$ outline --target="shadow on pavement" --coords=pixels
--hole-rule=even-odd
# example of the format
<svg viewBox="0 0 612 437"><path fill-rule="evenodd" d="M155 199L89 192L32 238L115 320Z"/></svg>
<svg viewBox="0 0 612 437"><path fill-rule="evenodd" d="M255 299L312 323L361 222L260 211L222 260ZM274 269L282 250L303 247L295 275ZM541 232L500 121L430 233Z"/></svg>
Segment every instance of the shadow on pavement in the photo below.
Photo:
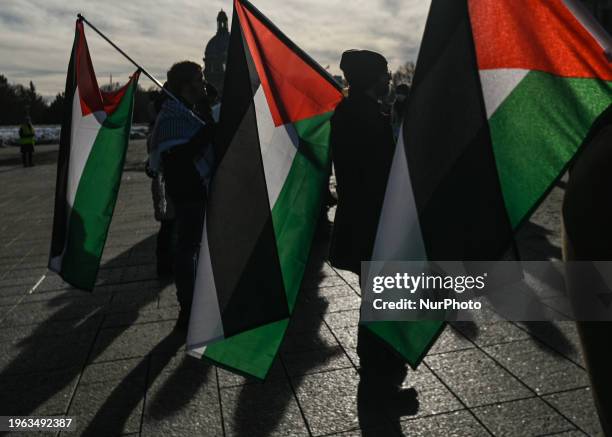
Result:
<svg viewBox="0 0 612 437"><path fill-rule="evenodd" d="M33 161L35 165L42 165L54 163L57 161L57 156L58 152L57 149L51 150L41 150L36 147L33 157ZM12 156L0 158L0 167L15 166L22 167L22 157L20 151L18 147L15 147L10 150L14 150L14 154Z"/></svg>
<svg viewBox="0 0 612 437"><path fill-rule="evenodd" d="M291 416L289 409L294 397L307 374L312 373L336 355L344 353L341 350L315 346L325 344L325 339L320 337L320 329L323 324L323 317L329 305L317 284L313 284L311 290L302 290L281 350L297 337L300 345L310 345L313 349L300 354L299 372L289 367L284 359L286 355L281 352L281 362L277 359L266 382L256 382L242 386L238 395L236 407L230 423L226 423L226 430L230 430L229 434L244 437L252 437L289 434L299 431L295 429L284 429L291 424L281 422ZM416 414L418 410L418 403L416 389L377 393L377 399L385 399L384 404L372 402L372 384L366 379L360 380L357 390L357 397L349 399L339 398L347 402L355 402L362 436L380 437L380 425L397 424L393 428L397 435L401 435L399 429L399 419ZM328 253L327 241L315 241L310 256L309 263L306 269L305 278L318 278L320 282L324 278L320 273L325 263ZM333 396L333 393L322 392L322 396ZM405 372L399 378L403 379Z"/></svg>
<svg viewBox="0 0 612 437"><path fill-rule="evenodd" d="M548 352L552 349L566 356L574 355L577 351L573 343L569 340L564 332L559 329L556 325L551 322L535 322L523 322L521 323L529 332L532 336L538 339L548 347L542 348L541 342L535 342L539 347Z"/></svg>
<svg viewBox="0 0 612 437"><path fill-rule="evenodd" d="M523 226L517 235L516 240L519 249L521 261L536 261L559 260L563 257L561 248L551 244L547 236L555 234L548 229L529 220ZM562 330L551 321L518 322L522 328L528 331L530 335L540 340L534 342L537 347L548 353L554 354L559 353L566 356L572 356L577 352L575 347ZM477 323L469 321L453 322L468 339L474 341L479 337L480 329ZM564 286L564 277L560 272L557 276L547 276L546 285L556 290ZM522 290L533 299L541 300L541 294L530 285ZM522 264L526 273L535 277L540 278L541 273L526 264Z"/></svg>
<svg viewBox="0 0 612 437"><path fill-rule="evenodd" d="M303 353L304 360L300 365L299 375L289 375L289 371L281 363L278 356L265 382L252 382L242 387L238 396L236 408L229 427L235 435L243 437L267 436L277 429L281 422L294 398L294 392L301 383L306 373L329 360L334 355L342 352L335 350L330 355L326 353ZM286 336L281 347L281 352L291 336L299 336L299 344L303 345L322 344L323 339L319 338L319 329L323 323L322 316L328 307L328 303L320 294L318 288L310 291L300 290L296 305ZM306 278L320 272L325 260L328 245L314 242L304 276ZM295 323L299 318L299 327ZM293 387L286 382L288 379Z"/></svg>
<svg viewBox="0 0 612 437"><path fill-rule="evenodd" d="M38 325L31 324L14 327L5 324L5 328L14 330L16 335L21 329L29 334L17 344L21 349L18 354L5 365L0 375L0 403L3 415L64 414L80 375L87 364L92 362L103 353L138 318L140 309L155 301L158 294L168 283L157 281L123 283L111 277L128 264L131 256L150 252L154 259L155 236L150 236L103 265L99 275L101 282L91 295L80 291L48 290L38 293L60 294L48 300L18 305L16 311L28 310L27 305L33 305L32 311L43 311L55 307L60 308ZM125 303L125 307L110 316L120 316L121 323L102 330L104 320L109 316L109 310L114 300L122 296L122 291L129 286L136 289L135 300ZM160 343L160 347L178 348L175 338L168 338ZM151 263L151 270L155 272L155 264ZM150 288L140 289L145 284ZM112 402L112 395L107 402Z"/></svg>
<svg viewBox="0 0 612 437"><path fill-rule="evenodd" d="M145 395L145 390L136 390L133 388L138 386L141 375L146 374L146 383L149 387L156 379L174 356L185 343L185 332L172 331L150 351L114 389L99 409L82 434L84 436L110 436L121 435L124 431L126 423ZM206 372L188 373L189 377L200 374L202 377L185 384L181 375L186 375L182 364L175 372L166 386L172 389L171 393L167 393L167 389L162 392L164 410L152 410L152 416L158 418L181 408L195 393L198 387L206 381ZM181 400L170 405L166 400ZM151 365L151 356L155 357L154 365ZM160 405L154 401L152 405ZM185 359L183 363L189 363ZM193 387L193 391L188 389Z"/></svg>
<svg viewBox="0 0 612 437"><path fill-rule="evenodd" d="M527 221L521 228L516 237L517 242L522 260L536 261L541 260L558 259L562 259L562 253L561 248L551 244L547 237L555 233L542 226L531 221Z"/></svg>
<svg viewBox="0 0 612 437"><path fill-rule="evenodd" d="M103 372L95 377L94 390L99 390L101 406L81 393L84 368L91 374L95 372L90 364L102 355L138 319L140 310L154 302L158 294L169 282L154 280L140 282L124 273L114 276L131 264L155 271L154 254L155 236L150 236L104 264L100 273L101 283L90 296L76 291L65 292L46 301L33 303L33 311L42 306L43 311L56 307L56 311L38 325L31 323L13 329L26 329L29 333L19 344L20 352L4 366L0 376L0 403L4 415L30 415L65 414L69 404L69 414L77 414L83 419L89 415L83 415L72 407L84 408L93 418L79 426L87 426L82 435L119 435L126 431L126 425L144 399L146 391L164 371L169 373L151 400L147 399L145 413L158 420L184 408L209 379L211 367L197 360L177 357L177 352L184 346L185 334L172 331L141 358L137 360L126 376L121 376L120 382L109 382L109 376ZM338 348L300 354L303 359L297 372L290 372L285 362L273 370L266 383L250 383L239 388L234 413L226 427L233 435L248 436L270 435L289 415L285 415L307 373L311 372L334 356L344 353ZM318 332L329 304L318 288L301 293L294 318L299 319L301 330L290 325L289 332L302 345L325 344ZM385 419L378 405L372 405L361 383L357 395L357 409L361 426L366 430L368 426L399 421L400 417L414 414L419 410L414 390L388 396L394 407L384 411ZM314 245L307 271L312 275L322 269L327 255L327 244L318 242ZM100 361L100 366L119 364L126 361L124 357L111 356ZM103 324L111 316L121 321L108 326ZM114 303L120 306L125 302L126 307L111 309ZM134 294L133 301L126 300L126 294ZM57 293L49 289L40 292ZM173 359L181 360L170 365ZM28 310L21 305L17 309ZM74 396L77 381L79 385Z"/></svg>

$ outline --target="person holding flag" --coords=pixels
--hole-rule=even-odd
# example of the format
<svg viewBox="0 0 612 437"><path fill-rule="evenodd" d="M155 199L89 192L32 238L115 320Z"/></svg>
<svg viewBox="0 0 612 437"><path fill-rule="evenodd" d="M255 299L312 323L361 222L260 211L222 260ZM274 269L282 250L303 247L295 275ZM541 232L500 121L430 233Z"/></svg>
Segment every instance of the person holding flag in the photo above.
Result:
<svg viewBox="0 0 612 437"><path fill-rule="evenodd" d="M206 202L206 185L211 176L213 167L213 150L211 146L215 124L209 112L200 115L204 123L191 112L201 102L206 100L205 85L201 66L195 62L183 61L173 65L167 74L167 87L179 100L166 99L157 118L151 139L151 153L150 166L157 171L162 166L168 195L175 208L177 232L177 245L174 263L174 274L180 311L176 328L186 329L188 325L199 250Z"/></svg>
<svg viewBox="0 0 612 437"><path fill-rule="evenodd" d="M360 274L360 261L370 259L377 227L380 209L384 196L394 145L390 119L380 111L380 99L388 93L390 77L386 59L380 54L365 50L350 50L343 53L340 65L349 85L349 95L339 103L331 120L331 143L332 155L337 178L338 204L330 251L330 260L333 266Z"/></svg>
<svg viewBox="0 0 612 437"><path fill-rule="evenodd" d="M386 59L380 54L365 50L348 50L342 56L340 66L349 85L349 94L337 107L331 119L331 143L332 157L336 171L338 202L330 250L330 261L333 266L360 274L361 260L366 261L371 259L380 213L383 202L395 144L392 130L390 117L381 112L380 101L389 91L390 76ZM405 362L364 326L359 326L357 351L360 357L361 373L360 391L369 393L367 397L376 403L389 400L389 395L397 393L407 373Z"/></svg>

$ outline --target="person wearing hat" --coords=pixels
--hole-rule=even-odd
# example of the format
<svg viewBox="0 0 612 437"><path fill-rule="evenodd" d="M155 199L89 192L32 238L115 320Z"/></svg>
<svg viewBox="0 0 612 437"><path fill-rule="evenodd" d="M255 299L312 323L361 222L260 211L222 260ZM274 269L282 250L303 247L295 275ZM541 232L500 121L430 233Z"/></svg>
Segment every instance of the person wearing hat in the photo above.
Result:
<svg viewBox="0 0 612 437"><path fill-rule="evenodd" d="M364 50L350 50L343 54L340 66L349 85L348 96L339 103L331 120L330 144L333 162L336 173L338 202L330 248L330 260L334 266L359 274L361 261L370 259L374 243L378 220L384 197L388 175L394 150L394 140L389 116L383 114L380 109L380 100L388 93L390 77L386 59L380 54Z"/></svg>
<svg viewBox="0 0 612 437"><path fill-rule="evenodd" d="M20 140L19 141L20 145L20 149L22 156L22 162L24 167L29 167L33 166L33 156L35 141L35 133L34 128L31 121L31 117L27 116L23 124L20 126L19 133Z"/></svg>
<svg viewBox="0 0 612 437"><path fill-rule="evenodd" d="M349 50L343 54L340 66L349 85L348 96L339 103L331 120L330 144L337 184L338 203L330 245L330 262L335 267L353 272L359 275L361 262L371 259L378 223L395 146L390 117L381 112L381 101L389 92L390 75L386 59L380 54L365 50ZM359 326L357 351L360 358L360 392L368 395L361 396L381 405L393 398L393 394L398 393L406 374L406 363L387 345L364 327Z"/></svg>

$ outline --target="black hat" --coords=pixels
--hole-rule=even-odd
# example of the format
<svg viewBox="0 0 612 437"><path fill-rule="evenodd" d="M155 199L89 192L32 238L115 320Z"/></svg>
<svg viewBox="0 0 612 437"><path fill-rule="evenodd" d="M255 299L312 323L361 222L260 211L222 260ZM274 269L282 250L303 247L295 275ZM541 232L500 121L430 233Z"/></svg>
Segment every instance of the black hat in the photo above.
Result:
<svg viewBox="0 0 612 437"><path fill-rule="evenodd" d="M348 50L343 53L340 64L340 68L344 73L346 79L352 88L367 88L376 82L381 74L388 73L388 64L386 59L382 54L367 50Z"/></svg>

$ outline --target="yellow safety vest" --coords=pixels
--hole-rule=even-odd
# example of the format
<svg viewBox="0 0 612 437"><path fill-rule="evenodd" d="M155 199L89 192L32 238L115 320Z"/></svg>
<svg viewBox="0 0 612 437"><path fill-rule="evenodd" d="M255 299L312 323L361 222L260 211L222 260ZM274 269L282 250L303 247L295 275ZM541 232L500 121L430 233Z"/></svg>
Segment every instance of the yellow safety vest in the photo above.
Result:
<svg viewBox="0 0 612 437"><path fill-rule="evenodd" d="M35 134L33 126L27 123L23 123L20 128L20 145L35 145Z"/></svg>

